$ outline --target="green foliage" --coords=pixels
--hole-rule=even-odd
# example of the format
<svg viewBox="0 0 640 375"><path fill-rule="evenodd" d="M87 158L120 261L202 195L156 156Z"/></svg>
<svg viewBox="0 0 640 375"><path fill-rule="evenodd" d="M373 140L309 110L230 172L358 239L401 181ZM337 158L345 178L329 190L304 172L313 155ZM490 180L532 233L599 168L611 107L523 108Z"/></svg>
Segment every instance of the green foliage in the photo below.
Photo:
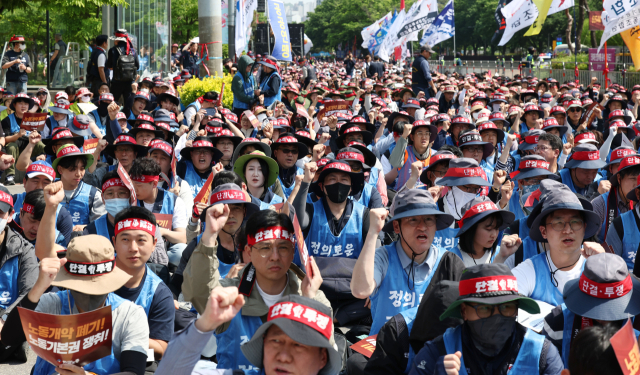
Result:
<svg viewBox="0 0 640 375"><path fill-rule="evenodd" d="M570 55L572 56L564 55L564 54L552 60L552 69L562 69L562 63L565 63L565 69L574 69L575 66L576 56ZM578 69L583 70L588 70L588 53L581 53L577 55Z"/></svg>
<svg viewBox="0 0 640 375"><path fill-rule="evenodd" d="M187 106L206 93L210 91L220 92L223 81L225 84L223 99L223 106L231 110L233 102L233 94L231 88L233 76L226 74L223 78L217 77L207 77L203 79L192 78L184 85L178 88L182 102L186 106Z"/></svg>
<svg viewBox="0 0 640 375"><path fill-rule="evenodd" d="M171 4L172 20L172 40L176 43L185 43L194 37L198 35L199 31L198 14L198 0L172 0Z"/></svg>

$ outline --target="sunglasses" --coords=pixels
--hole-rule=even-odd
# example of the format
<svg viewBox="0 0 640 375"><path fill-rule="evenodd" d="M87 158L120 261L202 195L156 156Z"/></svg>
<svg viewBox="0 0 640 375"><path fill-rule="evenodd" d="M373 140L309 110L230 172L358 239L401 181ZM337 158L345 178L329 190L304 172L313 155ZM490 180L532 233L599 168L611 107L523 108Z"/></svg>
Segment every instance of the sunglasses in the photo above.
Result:
<svg viewBox="0 0 640 375"><path fill-rule="evenodd" d="M572 107L574 108L569 108L569 110L567 111L572 112L582 112L582 108Z"/></svg>
<svg viewBox="0 0 640 375"><path fill-rule="evenodd" d="M299 150L297 149L280 149L281 152L285 154L296 154L296 156L299 152Z"/></svg>

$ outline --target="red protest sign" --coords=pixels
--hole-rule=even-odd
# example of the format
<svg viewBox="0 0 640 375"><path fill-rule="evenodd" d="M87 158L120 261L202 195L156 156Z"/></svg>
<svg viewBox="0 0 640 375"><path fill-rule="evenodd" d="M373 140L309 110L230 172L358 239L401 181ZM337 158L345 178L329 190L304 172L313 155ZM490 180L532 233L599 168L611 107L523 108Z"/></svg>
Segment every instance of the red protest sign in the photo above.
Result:
<svg viewBox="0 0 640 375"><path fill-rule="evenodd" d="M20 128L29 131L42 131L44 127L47 117L47 113L24 113L22 121Z"/></svg>
<svg viewBox="0 0 640 375"><path fill-rule="evenodd" d="M100 309L85 313L69 315L54 315L42 313L18 307L23 330L32 350L40 357L54 365L62 363L73 364L77 366L83 366L107 356L111 354L112 338L112 313L110 305Z"/></svg>
<svg viewBox="0 0 640 375"><path fill-rule="evenodd" d="M343 100L336 101L332 101L325 104L323 109L319 111L317 117L320 122L325 116L329 116L335 113L339 112L346 113L349 109L351 107L351 103L347 101Z"/></svg>
<svg viewBox="0 0 640 375"><path fill-rule="evenodd" d="M254 128L258 129L260 125L260 122L250 110L246 110L245 112L244 110L244 115L248 118Z"/></svg>
<svg viewBox="0 0 640 375"><path fill-rule="evenodd" d="M123 164L118 164L117 172L121 179L125 185L130 191L130 202L132 206L137 204L137 199L133 185L130 177L127 172L122 165Z"/></svg>
<svg viewBox="0 0 640 375"><path fill-rule="evenodd" d="M581 124L585 122L590 125L594 121L596 116L596 112L595 109L598 108L602 111L604 108L600 103L596 102L595 102L590 105L587 108L583 113L580 119L579 123Z"/></svg>
<svg viewBox="0 0 640 375"><path fill-rule="evenodd" d="M294 213L293 221L294 231L296 239L296 244L298 248L298 252L302 263L304 267L306 274L313 275L313 270L310 262L309 261L309 255L301 228L298 221L297 214ZM284 213L288 215L288 209L284 210L285 203L274 204L273 206L278 213Z"/></svg>
<svg viewBox="0 0 640 375"><path fill-rule="evenodd" d="M218 106L222 105L223 101L223 97L225 85L224 81L222 84L221 90L219 96L218 102Z"/></svg>
<svg viewBox="0 0 640 375"><path fill-rule="evenodd" d="M156 217L156 224L162 228L170 230L172 229L172 215L170 214L166 214L154 213L155 218Z"/></svg>
<svg viewBox="0 0 640 375"><path fill-rule="evenodd" d="M625 375L637 375L640 371L640 353L632 325L631 321L629 318L627 322L615 335L611 337L610 341L622 370Z"/></svg>
<svg viewBox="0 0 640 375"><path fill-rule="evenodd" d="M351 349L369 358L370 358L374 351L375 351L377 334L368 337L350 346Z"/></svg>
<svg viewBox="0 0 640 375"><path fill-rule="evenodd" d="M194 204L196 204L200 202L203 203L208 204L212 189L211 184L212 186L212 182L214 175L213 170L212 170L204 185L200 190L194 199Z"/></svg>
<svg viewBox="0 0 640 375"><path fill-rule="evenodd" d="M175 156L173 154L171 166L172 178L171 188L174 188L177 178L177 160Z"/></svg>
<svg viewBox="0 0 640 375"><path fill-rule="evenodd" d="M295 103L296 105L297 110L297 114L302 116L308 120L309 122L311 119L311 118L303 105L299 103Z"/></svg>
<svg viewBox="0 0 640 375"><path fill-rule="evenodd" d="M84 142L83 147L84 153L88 154L92 154L98 146L100 139L96 138L92 138L90 139L86 139Z"/></svg>
<svg viewBox="0 0 640 375"><path fill-rule="evenodd" d="M601 31L605 30L605 28L602 22L602 11L589 11L589 30L592 31Z"/></svg>

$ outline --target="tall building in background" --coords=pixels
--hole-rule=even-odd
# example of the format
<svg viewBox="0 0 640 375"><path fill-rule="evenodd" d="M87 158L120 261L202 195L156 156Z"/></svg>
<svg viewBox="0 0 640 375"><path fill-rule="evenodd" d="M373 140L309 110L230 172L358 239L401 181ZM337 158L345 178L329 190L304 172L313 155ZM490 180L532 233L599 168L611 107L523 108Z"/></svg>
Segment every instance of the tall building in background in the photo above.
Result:
<svg viewBox="0 0 640 375"><path fill-rule="evenodd" d="M288 21L294 23L300 23L306 21L308 12L313 12L316 7L320 4L321 0L284 0L287 18Z"/></svg>

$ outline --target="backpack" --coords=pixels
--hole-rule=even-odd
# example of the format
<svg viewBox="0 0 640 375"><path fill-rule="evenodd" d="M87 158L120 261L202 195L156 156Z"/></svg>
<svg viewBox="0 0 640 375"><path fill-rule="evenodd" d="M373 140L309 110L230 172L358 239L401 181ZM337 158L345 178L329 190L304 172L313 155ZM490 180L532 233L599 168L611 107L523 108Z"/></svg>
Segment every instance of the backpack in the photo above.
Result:
<svg viewBox="0 0 640 375"><path fill-rule="evenodd" d="M122 54L119 47L115 47L115 48L119 55L116 62L113 72L113 80L122 81L134 81L137 75L137 70L135 64L135 56L132 54Z"/></svg>

